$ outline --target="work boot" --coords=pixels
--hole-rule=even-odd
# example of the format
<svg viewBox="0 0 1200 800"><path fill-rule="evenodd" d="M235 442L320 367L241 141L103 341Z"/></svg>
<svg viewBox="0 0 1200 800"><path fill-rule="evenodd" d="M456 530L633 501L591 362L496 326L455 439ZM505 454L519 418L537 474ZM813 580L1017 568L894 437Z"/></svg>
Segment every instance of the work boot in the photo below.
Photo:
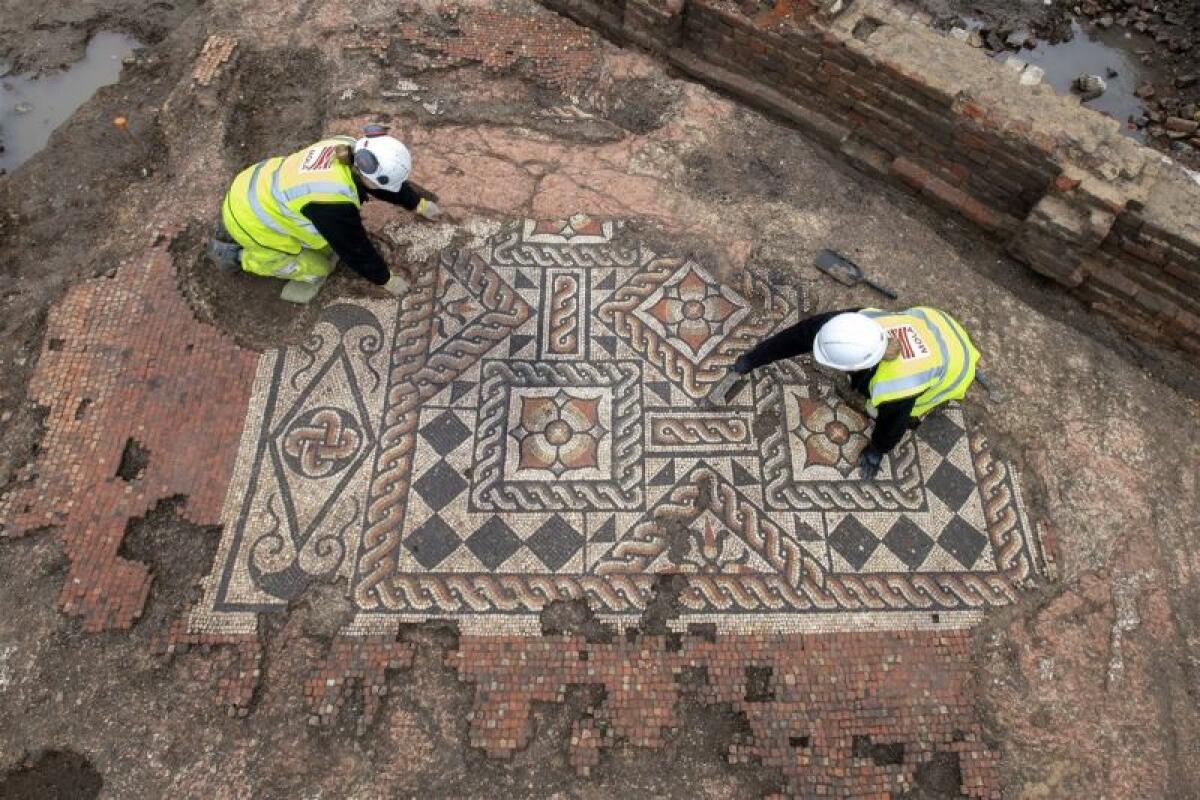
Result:
<svg viewBox="0 0 1200 800"><path fill-rule="evenodd" d="M716 406L720 406L727 405L735 387L739 386L746 376L731 369L719 382L715 384L708 395L708 399L710 403Z"/></svg>
<svg viewBox="0 0 1200 800"><path fill-rule="evenodd" d="M301 305L306 305L318 295L325 281L324 277L311 281L290 280L286 282L280 296L285 301Z"/></svg>
<svg viewBox="0 0 1200 800"><path fill-rule="evenodd" d="M235 243L221 241L217 239L210 239L207 249L207 254L210 260L223 272L235 272L240 269L240 260L242 248Z"/></svg>
<svg viewBox="0 0 1200 800"><path fill-rule="evenodd" d="M993 382L989 378L983 371L977 368L974 381L977 384L987 392L989 402L998 404L1006 401L1008 395Z"/></svg>

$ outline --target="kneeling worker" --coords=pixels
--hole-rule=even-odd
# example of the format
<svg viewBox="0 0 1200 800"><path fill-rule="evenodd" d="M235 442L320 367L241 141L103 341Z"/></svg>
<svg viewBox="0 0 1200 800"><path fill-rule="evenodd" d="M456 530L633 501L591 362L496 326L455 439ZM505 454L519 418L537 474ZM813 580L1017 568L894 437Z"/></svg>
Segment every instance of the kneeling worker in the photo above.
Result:
<svg viewBox="0 0 1200 800"><path fill-rule="evenodd" d="M406 181L411 171L411 157L407 148L381 125L367 125L364 137L333 136L285 157L270 158L245 169L234 180L222 203L222 228L209 246L209 255L218 266L287 280L282 298L303 304L313 299L334 266L334 255L364 278L398 296L408 288L408 279L391 271L367 236L359 213L362 203L373 197L395 204L433 220L442 214L435 202L421 197Z"/></svg>
<svg viewBox="0 0 1200 800"><path fill-rule="evenodd" d="M866 413L876 419L869 443L861 453L858 464L862 478L870 481L878 473L883 455L891 451L910 428L915 428L926 414L947 401L962 399L975 378L979 355L962 326L946 313L929 307L918 307L896 312L868 308L815 315L773 335L737 358L729 373L711 390L710 399L716 404L726 404L731 389L753 369L784 359L811 352L818 364L849 374L850 387L867 398Z"/></svg>

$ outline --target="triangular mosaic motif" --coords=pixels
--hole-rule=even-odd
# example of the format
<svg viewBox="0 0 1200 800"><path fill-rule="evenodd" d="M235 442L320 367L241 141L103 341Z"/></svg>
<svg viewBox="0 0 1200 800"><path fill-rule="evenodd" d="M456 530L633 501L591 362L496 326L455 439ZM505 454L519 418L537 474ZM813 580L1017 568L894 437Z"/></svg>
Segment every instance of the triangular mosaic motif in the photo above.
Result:
<svg viewBox="0 0 1200 800"><path fill-rule="evenodd" d="M256 613L280 608L314 579L345 576L362 630L433 617L454 619L466 630L539 631L538 614L551 600L584 598L600 615L637 620L649 602L657 574L685 574L678 627L701 620L732 629L801 630L912 625L913 614L938 613L943 626L1007 602L1042 566L1039 544L1025 517L1016 480L956 407L940 408L888 455L876 481L860 481L854 465L873 423L801 358L755 370L729 404L715 407L706 397L737 356L811 311L795 276L767 277L754 271L718 275L702 258L648 250L623 233L622 223L578 215L569 219L508 225L477 249L441 253L401 304L367 300L328 308L311 341L263 355L225 515L221 549L193 624L208 630L244 630Z"/></svg>

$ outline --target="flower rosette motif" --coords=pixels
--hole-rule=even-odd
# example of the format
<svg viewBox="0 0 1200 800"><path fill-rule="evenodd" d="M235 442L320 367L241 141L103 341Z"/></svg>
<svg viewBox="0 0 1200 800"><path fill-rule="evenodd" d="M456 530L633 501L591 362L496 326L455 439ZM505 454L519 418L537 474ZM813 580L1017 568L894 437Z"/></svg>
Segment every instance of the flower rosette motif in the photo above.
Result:
<svg viewBox="0 0 1200 800"><path fill-rule="evenodd" d="M801 399L799 403L800 423L795 430L805 444L805 467L822 466L835 468L845 474L853 468L858 454L867 441L863 432L866 425L865 419L850 407L842 403L831 405L823 400Z"/></svg>
<svg viewBox="0 0 1200 800"><path fill-rule="evenodd" d="M521 396L520 424L512 433L519 443L519 469L548 470L558 477L570 471L599 467L600 440L608 431L599 422L600 399L576 397L561 389L555 396Z"/></svg>
<svg viewBox="0 0 1200 800"><path fill-rule="evenodd" d="M700 353L705 343L722 331L724 324L739 308L722 294L718 288L708 283L693 269L677 283L664 287L662 297L645 311L662 323L665 329L684 343L696 354Z"/></svg>

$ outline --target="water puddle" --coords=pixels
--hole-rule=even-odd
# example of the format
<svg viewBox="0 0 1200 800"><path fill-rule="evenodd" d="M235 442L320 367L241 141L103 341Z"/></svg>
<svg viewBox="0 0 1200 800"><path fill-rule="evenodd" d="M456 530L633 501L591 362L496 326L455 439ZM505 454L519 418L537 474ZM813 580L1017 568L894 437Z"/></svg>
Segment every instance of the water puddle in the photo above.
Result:
<svg viewBox="0 0 1200 800"><path fill-rule="evenodd" d="M1081 74L1096 75L1104 79L1108 89L1100 96L1083 104L1107 114L1121 122L1127 134L1140 141L1144 139L1144 133L1129 124L1131 118L1138 119L1146 113L1146 104L1135 94L1138 88L1148 82L1154 83L1156 76L1149 67L1141 62L1139 54L1151 51L1156 45L1147 37L1116 27L1106 30L1090 26L1086 28L1072 22L1073 39L1055 45L1040 41L1035 49L1021 51L1015 56L1046 71L1044 82L1063 94L1071 93L1072 84Z"/></svg>
<svg viewBox="0 0 1200 800"><path fill-rule="evenodd" d="M99 32L89 42L84 58L64 70L39 76L27 75L10 75L0 78L0 143L5 149L0 155L0 169L12 171L43 148L53 130L69 118L73 112L93 95L98 88L116 82L119 76L123 59L142 45L136 39L121 33Z"/></svg>

